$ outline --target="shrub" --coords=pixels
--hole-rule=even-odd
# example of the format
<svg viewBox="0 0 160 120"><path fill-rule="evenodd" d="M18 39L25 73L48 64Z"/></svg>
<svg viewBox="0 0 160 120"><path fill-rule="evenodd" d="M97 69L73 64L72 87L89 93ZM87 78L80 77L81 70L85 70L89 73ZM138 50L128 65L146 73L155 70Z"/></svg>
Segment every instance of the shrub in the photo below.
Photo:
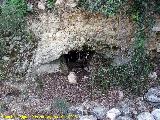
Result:
<svg viewBox="0 0 160 120"><path fill-rule="evenodd" d="M24 17L26 13L27 7L26 2L25 4L25 0L8 0L1 6L0 21L0 31L1 35L6 35L15 34L19 31L21 31L24 27Z"/></svg>

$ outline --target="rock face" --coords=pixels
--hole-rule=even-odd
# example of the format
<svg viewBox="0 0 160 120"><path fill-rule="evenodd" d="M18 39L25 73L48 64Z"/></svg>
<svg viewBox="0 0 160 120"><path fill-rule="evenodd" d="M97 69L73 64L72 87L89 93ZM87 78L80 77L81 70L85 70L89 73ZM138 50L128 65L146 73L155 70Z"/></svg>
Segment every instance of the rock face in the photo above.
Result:
<svg viewBox="0 0 160 120"><path fill-rule="evenodd" d="M69 51L74 50L81 50L84 44L90 46L95 50L98 52L102 52L110 56L116 55L122 52L126 53L126 51L131 41L130 37L132 28L128 18L117 16L110 18L108 18L100 14L95 14L78 9L75 8L71 10L69 8L69 10L65 7L63 6L68 6L70 5L72 7L76 6L76 2L71 1L63 4L63 0L59 0L57 1L58 14L57 16L56 13L42 13L38 16L38 20L36 19L32 19L28 21L28 29L32 30L37 37L37 38L41 38L35 55L35 61L34 59L35 66L40 66L38 65L49 63L55 60L59 59L59 57L63 54L67 54ZM105 48L106 46L105 44L112 46L116 46L119 50L115 49ZM59 9L58 5L62 5ZM118 22L118 19L122 19L122 20ZM121 21L125 21L126 22L121 22ZM58 1L60 2L59 4Z"/></svg>
<svg viewBox="0 0 160 120"><path fill-rule="evenodd" d="M87 45L92 47L97 53L101 53L105 57L111 57L114 59L113 64L117 66L125 64L129 62L130 60L130 46L135 40L131 37L133 32L132 24L126 16L119 16L119 15L112 17L107 18L107 17L99 13L93 13L79 9L74 6L77 6L78 0L57 0L54 7L58 8L53 13L45 12L40 13L37 19L30 19L28 22L28 29L33 31L37 38L41 38L35 55L34 65L39 66L52 62L52 64L58 64L53 62L58 59L59 59L61 55L66 54L72 50L81 50L83 45ZM44 10L45 6L41 0L38 5L40 9ZM150 42L154 44L155 42Z"/></svg>

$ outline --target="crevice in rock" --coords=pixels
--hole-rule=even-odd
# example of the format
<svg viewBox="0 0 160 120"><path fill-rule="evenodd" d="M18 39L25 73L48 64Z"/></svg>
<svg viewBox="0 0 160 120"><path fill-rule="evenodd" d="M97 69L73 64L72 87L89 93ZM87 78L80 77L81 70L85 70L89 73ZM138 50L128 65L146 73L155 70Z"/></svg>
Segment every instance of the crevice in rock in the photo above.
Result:
<svg viewBox="0 0 160 120"><path fill-rule="evenodd" d="M84 69L84 68L89 66L90 61L95 53L95 51L91 49L91 48L87 46L83 46L83 49L81 50L72 50L67 53L69 54L63 54L61 57L64 61L68 68L68 71L73 71L71 70L75 69L79 68Z"/></svg>

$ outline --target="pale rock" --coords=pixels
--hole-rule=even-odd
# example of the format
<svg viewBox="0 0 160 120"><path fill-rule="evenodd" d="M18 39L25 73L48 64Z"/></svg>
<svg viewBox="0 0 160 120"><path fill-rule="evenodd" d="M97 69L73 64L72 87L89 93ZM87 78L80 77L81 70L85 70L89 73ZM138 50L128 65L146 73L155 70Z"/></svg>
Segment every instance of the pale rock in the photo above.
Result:
<svg viewBox="0 0 160 120"><path fill-rule="evenodd" d="M2 59L6 61L9 61L11 59L9 57L5 56L3 56Z"/></svg>
<svg viewBox="0 0 160 120"><path fill-rule="evenodd" d="M156 87L153 87L149 89L147 93L146 92L144 98L151 104L156 107L160 106L160 86Z"/></svg>
<svg viewBox="0 0 160 120"><path fill-rule="evenodd" d="M77 0L69 0L66 5L70 7L71 8L73 8L77 6L78 2Z"/></svg>
<svg viewBox="0 0 160 120"><path fill-rule="evenodd" d="M107 112L107 114L106 118L110 119L111 120L116 120L116 119L120 114L121 116L121 113L118 109L114 108L113 108Z"/></svg>
<svg viewBox="0 0 160 120"><path fill-rule="evenodd" d="M33 4L29 3L27 3L27 11L29 11L29 12L33 10Z"/></svg>
<svg viewBox="0 0 160 120"><path fill-rule="evenodd" d="M90 116L86 115L84 116L80 116L80 119L78 120L97 120L97 118L92 115L88 115Z"/></svg>
<svg viewBox="0 0 160 120"><path fill-rule="evenodd" d="M153 31L157 32L160 31L160 27L156 27L156 26L152 28L152 32Z"/></svg>
<svg viewBox="0 0 160 120"><path fill-rule="evenodd" d="M68 79L69 83L74 84L78 83L77 82L77 77L75 73L76 72L70 72L68 76Z"/></svg>
<svg viewBox="0 0 160 120"><path fill-rule="evenodd" d="M155 120L153 116L148 112L142 112L144 113L140 113L137 117L138 120Z"/></svg>
<svg viewBox="0 0 160 120"><path fill-rule="evenodd" d="M74 114L80 115L84 115L85 110L83 105L79 105L77 106L71 106L69 109L69 113Z"/></svg>
<svg viewBox="0 0 160 120"><path fill-rule="evenodd" d="M155 72L153 72L149 74L149 78L152 79L156 80L157 78L157 73Z"/></svg>
<svg viewBox="0 0 160 120"><path fill-rule="evenodd" d="M56 6L64 6L65 2L65 0L56 0L55 5Z"/></svg>
<svg viewBox="0 0 160 120"><path fill-rule="evenodd" d="M151 112L151 113L155 119L156 120L160 120L160 109L156 109Z"/></svg>
<svg viewBox="0 0 160 120"><path fill-rule="evenodd" d="M38 8L42 10L45 10L45 4L43 2L39 1L38 4Z"/></svg>
<svg viewBox="0 0 160 120"><path fill-rule="evenodd" d="M99 42L106 43L109 45L111 44L115 44L117 46L127 47L126 45L122 44L122 42L116 38L119 31L114 31L113 29L114 27L118 27L118 22L116 17L110 18L108 19L102 15L98 14L98 15L93 14L86 11L81 10L77 9L76 8L71 10L66 8L65 10L62 10L62 16L58 16L53 13L48 13L42 12L44 13L39 14L38 19L31 19L27 21L29 30L33 31L33 32L37 38L40 38L36 52L34 58L35 56L34 62L34 66L37 66L43 64L49 63L52 61L59 59L60 56L67 53L72 50L79 50L83 48L81 47L85 44L89 46L93 46L93 49L97 51L102 50L103 46L97 46L97 44L96 40L99 40ZM66 3L62 0L57 0L55 6L58 5L62 6L66 4L72 3L73 2L66 1ZM126 29L130 29L131 28L129 23L125 22ZM125 36L129 36L130 32L128 32ZM123 39L122 41L128 41L128 37L127 39ZM103 52L106 53L106 51ZM129 31L131 30L126 30Z"/></svg>
<svg viewBox="0 0 160 120"><path fill-rule="evenodd" d="M118 104L118 109L121 111L122 115L127 116L125 115L129 116L133 116L132 115L135 110L135 107L133 101L129 99L125 98L127 99L125 99L119 103Z"/></svg>
<svg viewBox="0 0 160 120"><path fill-rule="evenodd" d="M92 111L95 116L99 119L103 119L105 117L107 110L104 106L96 106L98 107L94 107Z"/></svg>
<svg viewBox="0 0 160 120"><path fill-rule="evenodd" d="M160 54L160 43L157 42L156 45L157 49L157 53L158 51Z"/></svg>
<svg viewBox="0 0 160 120"><path fill-rule="evenodd" d="M60 69L60 61L56 60L58 61L53 61L52 63L48 64L44 64L38 67L35 72L36 74L47 73L54 73L62 71Z"/></svg>

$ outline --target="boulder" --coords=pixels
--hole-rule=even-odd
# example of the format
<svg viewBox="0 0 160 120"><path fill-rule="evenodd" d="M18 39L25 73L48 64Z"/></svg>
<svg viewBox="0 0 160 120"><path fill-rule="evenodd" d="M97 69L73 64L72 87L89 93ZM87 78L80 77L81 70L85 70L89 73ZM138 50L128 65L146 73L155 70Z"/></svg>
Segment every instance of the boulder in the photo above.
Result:
<svg viewBox="0 0 160 120"><path fill-rule="evenodd" d="M113 108L107 112L106 118L111 120L115 120L117 117L121 115L121 111L120 113L119 109Z"/></svg>
<svg viewBox="0 0 160 120"><path fill-rule="evenodd" d="M140 113L137 117L138 120L155 120L153 116L148 112L142 112L144 113Z"/></svg>
<svg viewBox="0 0 160 120"><path fill-rule="evenodd" d="M151 112L151 113L153 116L155 120L160 120L160 109L156 109Z"/></svg>
<svg viewBox="0 0 160 120"><path fill-rule="evenodd" d="M90 112L97 117L99 119L103 119L105 117L107 110L104 106L96 106L98 107L94 107L92 111Z"/></svg>
<svg viewBox="0 0 160 120"><path fill-rule="evenodd" d="M147 101L152 105L156 107L160 107L160 86L156 87L153 87L149 89L147 93L146 92L144 97L146 101Z"/></svg>

